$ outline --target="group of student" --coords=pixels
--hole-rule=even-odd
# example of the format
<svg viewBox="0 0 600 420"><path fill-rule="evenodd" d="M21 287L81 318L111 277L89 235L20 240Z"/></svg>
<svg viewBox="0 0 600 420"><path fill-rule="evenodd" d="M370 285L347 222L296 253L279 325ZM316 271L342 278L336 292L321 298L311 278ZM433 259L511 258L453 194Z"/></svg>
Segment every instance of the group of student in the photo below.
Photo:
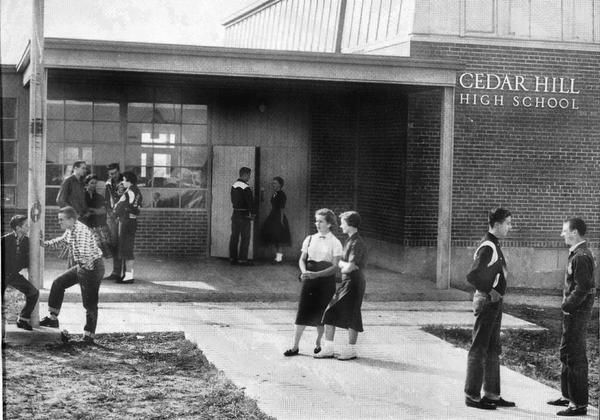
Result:
<svg viewBox="0 0 600 420"><path fill-rule="evenodd" d="M134 248L137 220L142 203L142 196L137 184L137 176L131 172L120 173L119 166L116 162L107 166L109 178L106 182L104 198L96 192L97 176L92 174L86 176L87 168L85 161L76 161L73 165L72 174L63 181L57 197L58 211L58 223L63 232L62 236L49 240L40 239L40 246L62 250L68 261L68 269L53 280L48 301L48 314L40 322L40 326L59 328L58 318L66 289L79 284L86 315L83 342L93 342L97 325L99 288L105 272L103 257L113 257L113 269L111 275L106 278L121 283L133 283ZM17 327L27 330L32 330L30 317L39 297L39 291L19 272L29 266L28 218L23 215L14 215L9 222L12 232L2 236L2 296L9 285L25 294L26 303L17 320ZM3 312L3 341L5 316ZM106 238L101 234L106 230Z"/></svg>

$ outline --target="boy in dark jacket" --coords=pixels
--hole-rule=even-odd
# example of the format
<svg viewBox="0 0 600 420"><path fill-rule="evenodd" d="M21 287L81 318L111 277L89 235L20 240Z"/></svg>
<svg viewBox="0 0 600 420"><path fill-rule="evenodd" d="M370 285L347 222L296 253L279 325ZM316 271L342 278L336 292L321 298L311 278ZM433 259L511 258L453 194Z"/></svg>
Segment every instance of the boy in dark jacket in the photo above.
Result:
<svg viewBox="0 0 600 420"><path fill-rule="evenodd" d="M27 217L23 215L14 215L10 221L10 227L14 231L1 237L2 261L2 276L1 276L3 309L4 307L4 296L7 286L11 286L25 295L26 302L17 320L17 327L27 330L32 330L30 316L38 300L39 294L38 289L29 282L24 276L20 274L21 270L28 267L29 263L29 244L27 235L28 231Z"/></svg>

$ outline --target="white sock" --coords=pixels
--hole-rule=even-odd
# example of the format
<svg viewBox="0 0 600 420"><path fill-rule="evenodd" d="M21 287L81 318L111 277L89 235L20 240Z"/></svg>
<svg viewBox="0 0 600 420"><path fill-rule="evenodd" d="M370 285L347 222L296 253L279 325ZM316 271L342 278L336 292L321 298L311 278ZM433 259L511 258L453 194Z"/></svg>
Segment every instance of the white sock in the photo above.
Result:
<svg viewBox="0 0 600 420"><path fill-rule="evenodd" d="M275 261L279 262L282 261L283 255L282 253L276 253L276 256Z"/></svg>
<svg viewBox="0 0 600 420"><path fill-rule="evenodd" d="M134 278L133 275L133 270L126 272L123 280L125 281L126 280L132 280Z"/></svg>

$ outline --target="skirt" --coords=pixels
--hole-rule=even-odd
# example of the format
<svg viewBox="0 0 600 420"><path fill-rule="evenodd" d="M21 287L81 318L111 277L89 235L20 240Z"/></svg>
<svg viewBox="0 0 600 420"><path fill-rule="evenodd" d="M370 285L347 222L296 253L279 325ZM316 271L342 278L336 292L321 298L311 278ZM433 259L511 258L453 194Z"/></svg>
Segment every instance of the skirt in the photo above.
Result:
<svg viewBox="0 0 600 420"><path fill-rule="evenodd" d="M322 324L332 325L341 328L347 329L349 328L359 332L363 332L361 309L362 302L365 291L366 282L363 274L361 270L357 270L349 274L351 275L344 279L327 306L323 315Z"/></svg>
<svg viewBox="0 0 600 420"><path fill-rule="evenodd" d="M121 259L128 260L134 260L134 251L135 237L137 229L137 219L125 219L120 223L119 242L119 248L118 252Z"/></svg>
<svg viewBox="0 0 600 420"><path fill-rule="evenodd" d="M322 322L323 313L332 297L335 292L335 276L329 276L303 280L295 323L296 325L315 326L323 325ZM320 271L327 268L332 263L307 261L307 269L310 271Z"/></svg>
<svg viewBox="0 0 600 420"><path fill-rule="evenodd" d="M264 244L271 244L283 246L290 246L291 242L291 238L288 220L285 215L282 218L279 212L271 212L265 221L261 229L260 236L261 239Z"/></svg>

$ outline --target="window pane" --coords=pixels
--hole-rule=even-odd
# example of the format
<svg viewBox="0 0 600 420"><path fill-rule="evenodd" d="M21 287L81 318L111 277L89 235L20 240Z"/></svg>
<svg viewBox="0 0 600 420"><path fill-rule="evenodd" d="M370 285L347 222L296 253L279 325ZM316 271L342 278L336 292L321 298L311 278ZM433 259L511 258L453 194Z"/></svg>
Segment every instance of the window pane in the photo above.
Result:
<svg viewBox="0 0 600 420"><path fill-rule="evenodd" d="M108 170L105 165L92 165L89 172L94 174L98 177L98 181L97 188L99 192L104 189L105 180L109 179L108 178Z"/></svg>
<svg viewBox="0 0 600 420"><path fill-rule="evenodd" d="M46 167L46 185L60 185L64 178L65 173L64 172L63 165L47 164Z"/></svg>
<svg viewBox="0 0 600 420"><path fill-rule="evenodd" d="M56 199L58 194L59 188L57 187L47 187L46 190L46 206L57 206Z"/></svg>
<svg viewBox="0 0 600 420"><path fill-rule="evenodd" d="M93 134L94 142L120 142L120 123L102 122L94 122L93 129Z"/></svg>
<svg viewBox="0 0 600 420"><path fill-rule="evenodd" d="M206 190L188 190L181 193L181 208L205 208L206 204Z"/></svg>
<svg viewBox="0 0 600 420"><path fill-rule="evenodd" d="M199 167L205 166L208 158L208 148L204 147L181 147L182 151L182 161L181 165Z"/></svg>
<svg viewBox="0 0 600 420"><path fill-rule="evenodd" d="M152 122L160 124L165 123L181 123L181 104L163 103L156 103L155 106L155 110L153 116L154 120Z"/></svg>
<svg viewBox="0 0 600 420"><path fill-rule="evenodd" d="M47 119L51 119L64 120L65 116L65 108L63 100L52 100L48 99L47 102Z"/></svg>
<svg viewBox="0 0 600 420"><path fill-rule="evenodd" d="M86 142L91 143L92 141L92 122L75 122L67 121L65 124L65 140L68 141Z"/></svg>
<svg viewBox="0 0 600 420"><path fill-rule="evenodd" d="M94 165L101 165L105 166L111 163L120 163L121 159L122 149L120 146L108 145L94 145Z"/></svg>
<svg viewBox="0 0 600 420"><path fill-rule="evenodd" d="M186 123L207 124L207 105L194 105L184 104L183 107L182 122Z"/></svg>
<svg viewBox="0 0 600 420"><path fill-rule="evenodd" d="M152 124L146 123L147 124L135 123L127 123L127 142L130 143L138 144L142 143L142 137L146 138L152 135Z"/></svg>
<svg viewBox="0 0 600 420"><path fill-rule="evenodd" d="M148 168L148 173L151 174L151 178L148 183L148 185L154 187L171 188L175 188L179 187L179 172L177 168L173 169L169 167L156 167Z"/></svg>
<svg viewBox="0 0 600 420"><path fill-rule="evenodd" d="M48 142L63 142L65 139L64 126L65 122L61 120L57 121L47 120L47 138Z"/></svg>
<svg viewBox="0 0 600 420"><path fill-rule="evenodd" d="M164 145L167 147L173 147L172 145L178 144L180 141L180 125L168 124L154 124L153 131L150 136L142 137L142 143L151 143L155 145Z"/></svg>
<svg viewBox="0 0 600 420"><path fill-rule="evenodd" d="M94 121L120 121L120 117L119 104L112 102L94 102Z"/></svg>
<svg viewBox="0 0 600 420"><path fill-rule="evenodd" d="M143 203L143 207L168 208L179 208L179 193L177 190L161 189L144 189L142 192L145 198Z"/></svg>
<svg viewBox="0 0 600 420"><path fill-rule="evenodd" d="M144 148L143 152L141 146L127 146L125 160L125 166L135 166L146 165L147 163L148 149L151 150L150 148Z"/></svg>
<svg viewBox="0 0 600 420"><path fill-rule="evenodd" d="M62 159L63 157L63 144L48 144L46 151L46 163L64 163Z"/></svg>
<svg viewBox="0 0 600 420"><path fill-rule="evenodd" d="M184 124L182 127L182 142L184 143L202 145L207 144L207 125L190 125Z"/></svg>
<svg viewBox="0 0 600 420"><path fill-rule="evenodd" d="M66 120L92 120L92 101L87 101L67 100L65 107L66 114L65 116Z"/></svg>
<svg viewBox="0 0 600 420"><path fill-rule="evenodd" d="M152 122L153 116L153 103L128 103L128 115L127 117L128 121L139 122Z"/></svg>
<svg viewBox="0 0 600 420"><path fill-rule="evenodd" d="M1 192L1 200L2 206L15 206L16 204L16 191L15 187L3 186L2 185Z"/></svg>
<svg viewBox="0 0 600 420"><path fill-rule="evenodd" d="M92 147L82 147L81 150L81 155L82 159L80 160L84 160L87 164L89 166L93 161L93 151Z"/></svg>
<svg viewBox="0 0 600 420"><path fill-rule="evenodd" d="M64 150L63 161L61 161L67 164L71 164L78 160L81 160L80 156L79 149L78 147L71 147L67 146Z"/></svg>
<svg viewBox="0 0 600 420"><path fill-rule="evenodd" d="M1 138L4 139L15 139L16 137L16 120L14 119L2 119L0 122L2 126L1 131Z"/></svg>
<svg viewBox="0 0 600 420"><path fill-rule="evenodd" d="M16 98L8 98L4 97L6 98L2 98L1 110L2 114L1 113L0 117L5 118L16 118L16 102L17 104Z"/></svg>
<svg viewBox="0 0 600 420"><path fill-rule="evenodd" d="M138 183L137 181L137 186L139 187L143 187L147 186L148 180L147 174L150 173L151 175L151 168L142 167L138 166L126 166L124 171L129 171L134 173L137 177Z"/></svg>
<svg viewBox="0 0 600 420"><path fill-rule="evenodd" d="M181 178L180 183L181 187L188 188L207 188L207 181L206 172L205 168L195 167L189 168L181 168Z"/></svg>
<svg viewBox="0 0 600 420"><path fill-rule="evenodd" d="M2 164L2 171L0 175L1 184L7 184L16 185L16 164Z"/></svg>
<svg viewBox="0 0 600 420"><path fill-rule="evenodd" d="M16 162L16 142L12 141L2 141L2 162Z"/></svg>

